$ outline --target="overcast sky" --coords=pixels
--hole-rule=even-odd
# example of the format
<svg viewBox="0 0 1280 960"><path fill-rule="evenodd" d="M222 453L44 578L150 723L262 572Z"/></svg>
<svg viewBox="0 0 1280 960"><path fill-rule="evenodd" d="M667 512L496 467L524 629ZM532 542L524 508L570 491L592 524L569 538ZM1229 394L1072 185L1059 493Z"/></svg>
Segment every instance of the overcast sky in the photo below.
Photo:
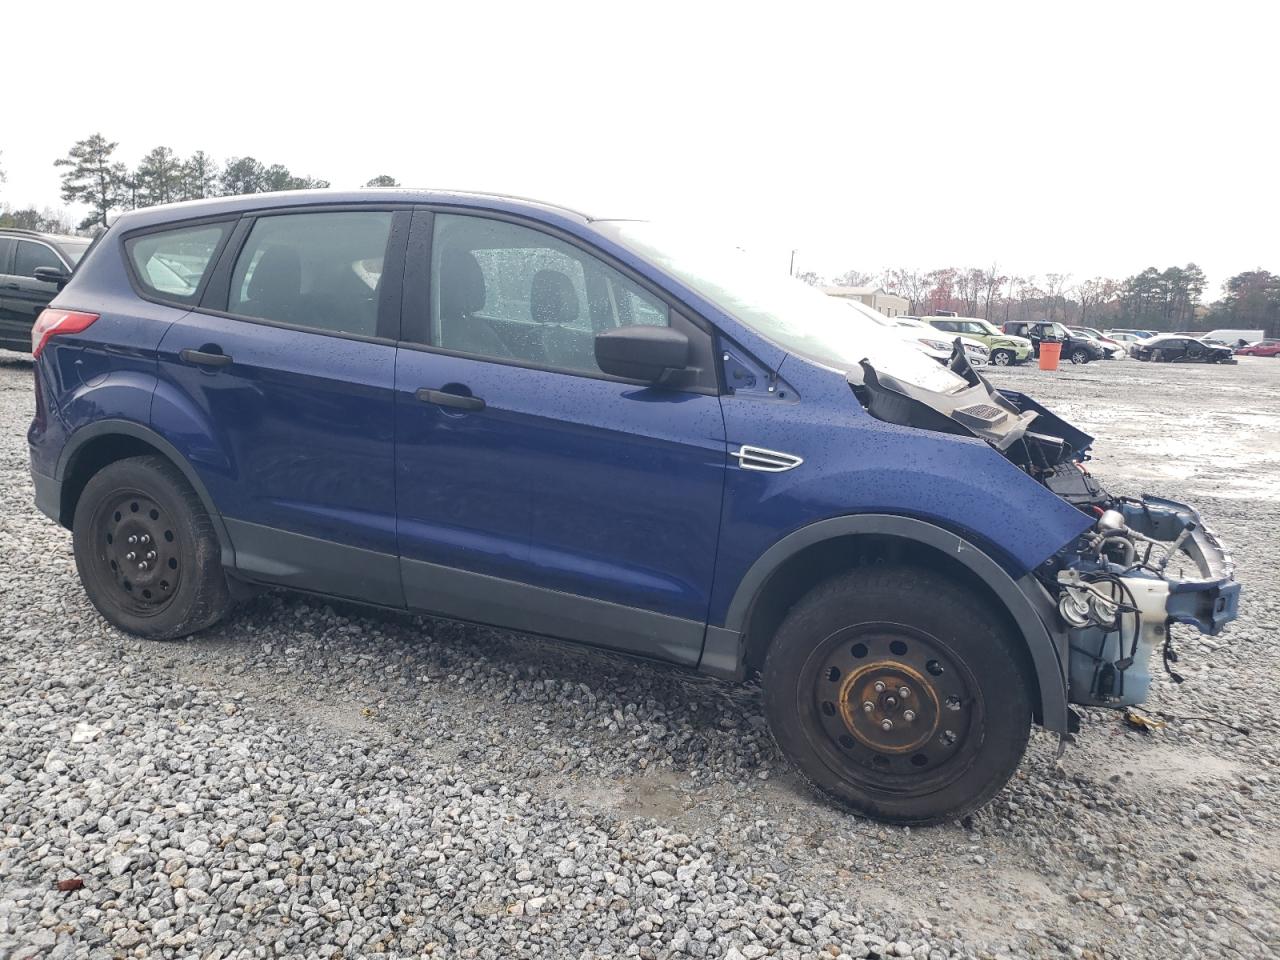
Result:
<svg viewBox="0 0 1280 960"><path fill-rule="evenodd" d="M575 205L595 214L708 219L776 246L779 264L797 247L797 268L832 274L847 268L999 266L1005 273L1125 276L1146 267L1197 262L1209 273L1211 299L1227 275L1260 265L1280 271L1276 135L1278 5L1265 3L873 4L740 3L436 4L325 3L108 4L61 1L5 9L6 57L7 105L0 131L0 200L12 206L61 206L55 158L95 131L119 142L118 157L131 164L156 144L226 158L246 154L351 188L382 172L410 185L506 191Z"/></svg>

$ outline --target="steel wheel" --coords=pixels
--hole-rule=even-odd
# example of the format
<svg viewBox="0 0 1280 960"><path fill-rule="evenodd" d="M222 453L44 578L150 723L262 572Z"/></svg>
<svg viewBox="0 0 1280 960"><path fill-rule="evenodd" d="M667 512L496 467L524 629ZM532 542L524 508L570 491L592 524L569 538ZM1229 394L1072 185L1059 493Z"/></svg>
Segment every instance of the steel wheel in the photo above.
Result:
<svg viewBox="0 0 1280 960"><path fill-rule="evenodd" d="M977 683L963 661L945 643L925 633L897 624L864 624L836 632L817 647L806 664L802 682L810 687L814 747L845 769L847 777L868 789L907 796L935 792L965 772L982 740L983 701Z"/></svg>
<svg viewBox="0 0 1280 960"><path fill-rule="evenodd" d="M131 633L156 639L169 639L189 635L219 620L231 606L231 599L221 564L219 541L200 499L178 469L159 456L145 455L109 463L88 480L76 503L73 521L73 543L77 569L90 600L112 624Z"/></svg>
<svg viewBox="0 0 1280 960"><path fill-rule="evenodd" d="M156 615L172 602L182 577L181 548L174 525L156 501L140 491L128 491L100 504L91 521L93 538L98 548L95 559L101 566L100 582L113 585L115 602L135 616L147 617Z"/></svg>

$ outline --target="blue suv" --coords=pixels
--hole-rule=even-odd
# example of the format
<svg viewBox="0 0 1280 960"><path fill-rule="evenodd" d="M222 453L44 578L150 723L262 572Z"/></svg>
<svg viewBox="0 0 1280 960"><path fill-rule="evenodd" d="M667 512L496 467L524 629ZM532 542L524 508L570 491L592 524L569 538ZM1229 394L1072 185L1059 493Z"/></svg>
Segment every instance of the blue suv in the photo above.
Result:
<svg viewBox="0 0 1280 960"><path fill-rule="evenodd" d="M1155 646L1168 650L1170 621L1215 633L1235 615L1238 591L1226 553L1192 508L1168 500L1112 497L1085 469L1091 438L1021 393L993 389L956 350L948 366L848 318L845 307L798 282L760 269L741 251L654 223L593 218L555 206L500 196L420 191L327 191L219 199L126 213L97 241L32 331L37 411L28 435L37 506L72 532L77 569L88 596L108 622L157 641L185 636L224 619L236 599L269 585L457 618L622 650L732 680L759 676L775 739L817 789L860 813L916 824L958 816L990 799L1016 770L1033 721L1063 735L1074 727L1069 703L1121 706L1144 698Z"/></svg>

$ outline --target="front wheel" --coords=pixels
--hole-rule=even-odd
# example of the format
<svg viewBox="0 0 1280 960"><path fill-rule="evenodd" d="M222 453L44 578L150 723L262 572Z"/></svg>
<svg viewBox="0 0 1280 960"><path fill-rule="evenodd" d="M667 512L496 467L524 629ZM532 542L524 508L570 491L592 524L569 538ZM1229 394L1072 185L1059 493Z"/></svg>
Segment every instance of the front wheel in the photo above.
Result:
<svg viewBox="0 0 1280 960"><path fill-rule="evenodd" d="M1085 350L1081 348L1077 348L1071 352L1070 357L1072 363L1078 365L1088 363L1090 359L1089 353Z"/></svg>
<svg viewBox="0 0 1280 960"><path fill-rule="evenodd" d="M876 567L843 573L816 587L791 610L772 641L763 668L765 709L776 742L814 788L860 814L897 823L923 824L959 817L987 803L1012 776L1027 746L1032 713L1031 684L1021 643L974 593L931 571L908 567Z"/></svg>
<svg viewBox="0 0 1280 960"><path fill-rule="evenodd" d="M73 546L77 569L89 599L108 621L127 632L153 639L171 639L191 634L223 618L232 603L220 562L220 548L209 517L194 490L173 464L158 456L142 456L110 463L88 481L77 502L73 523Z"/></svg>
<svg viewBox="0 0 1280 960"><path fill-rule="evenodd" d="M1153 362L1162 362L1164 359L1163 351L1159 349L1153 349L1150 354L1150 360Z"/></svg>
<svg viewBox="0 0 1280 960"><path fill-rule="evenodd" d="M1015 355L1010 351L1002 349L997 349L990 354L990 361L993 365L1002 366L1007 366L1013 364L1016 359Z"/></svg>

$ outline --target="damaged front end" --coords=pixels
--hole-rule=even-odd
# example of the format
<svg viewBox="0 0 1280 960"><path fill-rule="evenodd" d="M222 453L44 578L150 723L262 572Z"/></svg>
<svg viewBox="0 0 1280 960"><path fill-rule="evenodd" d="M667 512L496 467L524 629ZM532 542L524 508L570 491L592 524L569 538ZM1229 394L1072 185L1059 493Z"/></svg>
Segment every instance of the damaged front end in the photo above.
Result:
<svg viewBox="0 0 1280 960"><path fill-rule="evenodd" d="M1240 586L1234 579L1231 558L1193 507L1147 494L1138 499L1110 495L1084 467L1093 439L1022 393L996 389L970 367L957 344L949 366L964 382L964 387L942 394L877 371L867 360L849 379L857 398L872 416L889 423L977 437L987 442L1023 472L1091 518L1094 525L1040 566L1034 574L1056 605L1056 623L1045 624L1058 639L1070 702L1083 705L1120 707L1144 701L1151 682L1150 665L1158 648L1167 671L1178 681L1168 625L1183 622L1213 636L1237 615Z"/></svg>

